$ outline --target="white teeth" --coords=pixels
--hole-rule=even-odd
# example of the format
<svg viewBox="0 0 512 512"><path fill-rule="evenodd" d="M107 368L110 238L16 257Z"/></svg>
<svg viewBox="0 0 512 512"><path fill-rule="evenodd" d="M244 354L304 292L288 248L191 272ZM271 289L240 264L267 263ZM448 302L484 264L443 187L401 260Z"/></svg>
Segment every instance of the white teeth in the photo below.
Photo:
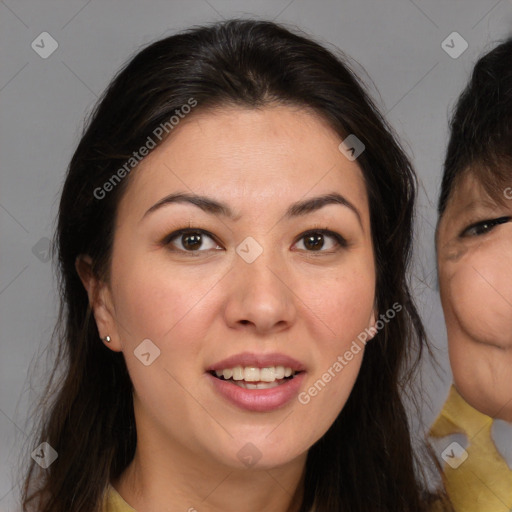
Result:
<svg viewBox="0 0 512 512"><path fill-rule="evenodd" d="M275 367L267 367L269 368L264 368L260 369L260 380L264 382L273 382L275 379Z"/></svg>
<svg viewBox="0 0 512 512"><path fill-rule="evenodd" d="M286 377L290 377L295 375L296 371L289 367L280 366L260 368L254 367L247 367L235 366L237 367L214 371L218 378L222 377L227 380L232 379L235 381L243 381L246 383L251 383L255 382L262 383L273 383L277 380L281 380ZM263 389L265 388L252 387L256 385L251 385L250 389Z"/></svg>
<svg viewBox="0 0 512 512"><path fill-rule="evenodd" d="M261 380L260 377L260 369L255 367L247 367L245 368L244 369L244 380L247 382L258 382Z"/></svg>
<svg viewBox="0 0 512 512"><path fill-rule="evenodd" d="M232 369L232 376L233 380L238 381L243 380L244 378L244 371L242 367L240 366L238 366Z"/></svg>

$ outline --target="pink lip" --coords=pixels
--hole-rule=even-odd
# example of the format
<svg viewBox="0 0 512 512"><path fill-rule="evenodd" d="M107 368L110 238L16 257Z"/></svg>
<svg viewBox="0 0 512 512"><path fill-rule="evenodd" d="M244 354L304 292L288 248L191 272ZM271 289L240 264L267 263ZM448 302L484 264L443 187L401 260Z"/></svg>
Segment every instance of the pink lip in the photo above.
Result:
<svg viewBox="0 0 512 512"><path fill-rule="evenodd" d="M232 382L219 379L209 373L205 374L217 392L233 404L242 409L257 412L266 412L274 410L284 406L290 402L298 393L305 375L305 373L296 374L294 377L275 387L267 389L245 389L238 386Z"/></svg>
<svg viewBox="0 0 512 512"><path fill-rule="evenodd" d="M288 356L278 353L260 354L245 352L227 358L214 364L207 368L207 372L232 368L237 366L248 367L255 367L262 368L276 366L280 366L289 367L293 370L298 371L304 371L306 368L302 363Z"/></svg>

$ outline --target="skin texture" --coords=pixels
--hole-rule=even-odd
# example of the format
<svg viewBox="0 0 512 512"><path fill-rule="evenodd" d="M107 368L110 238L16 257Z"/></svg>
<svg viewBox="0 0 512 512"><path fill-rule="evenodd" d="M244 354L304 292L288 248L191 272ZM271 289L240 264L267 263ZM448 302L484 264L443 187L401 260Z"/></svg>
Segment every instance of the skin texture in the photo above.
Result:
<svg viewBox="0 0 512 512"><path fill-rule="evenodd" d="M77 268L88 291L100 336L110 335L109 349L123 352L134 387L134 404L138 441L134 460L113 485L133 508L148 511L297 511L307 450L328 430L347 400L358 373L364 350L360 351L327 386L305 406L296 399L272 412L249 412L230 403L214 390L206 373L207 366L244 351L264 354L278 352L294 357L307 366L302 391L310 387L348 349L358 334L375 323L375 269L366 189L359 165L346 159L338 149L341 139L321 118L303 109L276 106L255 110L231 107L212 112L197 112L185 119L159 148L155 149L133 173L118 210L109 283L101 282L91 274L88 257L78 261ZM228 204L240 217L236 220L210 214L189 203L172 203L145 215L146 211L164 197L177 191L206 195ZM334 203L296 218L284 219L285 210L294 202L333 192L341 193L358 211L361 219L348 207ZM191 257L180 235L166 246L162 240L177 229L193 227L210 233ZM304 232L315 228L332 230L347 239L347 247L338 247L335 239L326 234L321 250L308 248ZM150 366L144 366L133 353L143 339L150 339L162 352ZM263 248L263 253L249 265L234 250L249 235ZM257 464L247 468L236 455L250 441L262 455Z"/></svg>
<svg viewBox="0 0 512 512"><path fill-rule="evenodd" d="M439 224L437 239L438 264L441 299L447 327L450 361L456 387L465 400L476 409L492 417L512 422L512 222L508 220L501 224L476 227L463 232L469 226L482 221L512 216L512 200L499 204L488 196L481 185L472 174L466 174L456 186Z"/></svg>

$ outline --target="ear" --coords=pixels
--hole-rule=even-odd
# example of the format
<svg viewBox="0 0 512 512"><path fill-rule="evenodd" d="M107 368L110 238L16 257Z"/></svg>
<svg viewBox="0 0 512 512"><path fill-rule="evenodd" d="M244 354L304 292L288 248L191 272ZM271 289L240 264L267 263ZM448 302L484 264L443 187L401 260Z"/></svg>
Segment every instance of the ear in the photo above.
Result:
<svg viewBox="0 0 512 512"><path fill-rule="evenodd" d="M109 286L95 275L92 266L92 259L87 255L79 255L75 261L75 267L81 281L87 292L90 306L93 312L100 338L107 347L117 352L122 350L115 320L115 311ZM112 340L107 343L102 339L108 335Z"/></svg>

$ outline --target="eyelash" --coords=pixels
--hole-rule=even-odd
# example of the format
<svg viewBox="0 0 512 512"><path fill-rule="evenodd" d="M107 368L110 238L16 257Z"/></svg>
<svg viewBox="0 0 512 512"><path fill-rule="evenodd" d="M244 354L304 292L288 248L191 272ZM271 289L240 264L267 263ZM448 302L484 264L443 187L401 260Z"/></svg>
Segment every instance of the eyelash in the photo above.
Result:
<svg viewBox="0 0 512 512"><path fill-rule="evenodd" d="M489 232L496 226L507 222L511 220L511 217L501 217L499 218L486 220L477 222L472 224L467 227L461 232L459 236L462 237L480 236ZM473 230L472 235L469 231Z"/></svg>
<svg viewBox="0 0 512 512"><path fill-rule="evenodd" d="M326 235L334 239L338 247L333 250L305 251L314 256L324 254L332 254L340 250L349 246L345 238L339 234L325 228L314 228L303 233L298 237L294 243L295 244L307 236L317 234ZM170 246L173 240L185 234L199 234L207 236L217 243L214 236L208 232L202 229L189 227L176 230L164 237L161 243L163 246ZM201 250L189 251L177 248L174 248L170 251L183 253L192 256L199 256L201 253L208 252L208 250Z"/></svg>

